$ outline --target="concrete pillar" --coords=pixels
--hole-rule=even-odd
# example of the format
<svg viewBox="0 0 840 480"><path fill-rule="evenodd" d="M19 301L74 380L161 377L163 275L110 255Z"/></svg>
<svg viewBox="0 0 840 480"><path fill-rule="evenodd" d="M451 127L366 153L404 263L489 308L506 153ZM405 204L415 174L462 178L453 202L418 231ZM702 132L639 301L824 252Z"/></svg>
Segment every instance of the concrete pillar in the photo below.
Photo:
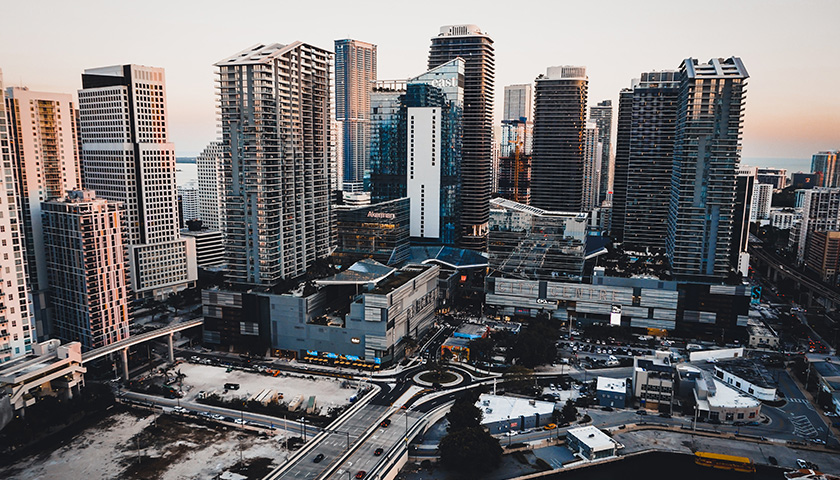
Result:
<svg viewBox="0 0 840 480"><path fill-rule="evenodd" d="M129 378L128 355L128 347L121 350L123 373L123 382L127 382Z"/></svg>
<svg viewBox="0 0 840 480"><path fill-rule="evenodd" d="M168 347L169 359L170 363L175 363L174 348L173 342L174 332L173 332L168 335Z"/></svg>

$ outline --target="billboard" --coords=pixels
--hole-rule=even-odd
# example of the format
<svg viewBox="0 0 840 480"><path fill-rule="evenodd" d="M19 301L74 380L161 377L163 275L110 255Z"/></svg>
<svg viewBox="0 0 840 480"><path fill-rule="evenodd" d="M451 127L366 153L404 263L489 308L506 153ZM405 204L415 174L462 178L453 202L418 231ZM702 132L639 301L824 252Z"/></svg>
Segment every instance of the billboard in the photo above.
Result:
<svg viewBox="0 0 840 480"><path fill-rule="evenodd" d="M621 315L622 309L621 305L612 305L611 309L610 320L610 326L621 326Z"/></svg>

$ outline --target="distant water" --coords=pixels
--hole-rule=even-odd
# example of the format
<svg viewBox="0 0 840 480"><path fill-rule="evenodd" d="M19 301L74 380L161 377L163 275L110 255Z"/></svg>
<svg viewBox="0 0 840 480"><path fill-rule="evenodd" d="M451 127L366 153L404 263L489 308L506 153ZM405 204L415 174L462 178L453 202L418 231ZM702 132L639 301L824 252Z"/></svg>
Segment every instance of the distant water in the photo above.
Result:
<svg viewBox="0 0 840 480"><path fill-rule="evenodd" d="M609 479L632 480L672 479L687 480L784 480L783 470L759 465L756 473L743 473L716 469L695 465L693 456L673 453L661 453L657 452L635 456L625 459L597 466L583 468L563 473L559 473L541 478L563 480L598 480Z"/></svg>
<svg viewBox="0 0 840 480"><path fill-rule="evenodd" d="M741 160L741 165L755 166L765 168L783 168L787 169L788 174L799 172L810 172L811 164L811 158L777 158L755 157L743 157Z"/></svg>
<svg viewBox="0 0 840 480"><path fill-rule="evenodd" d="M195 182L197 187L197 166L193 159L189 162L180 161L183 159L179 157L176 162L176 182L178 186L183 186L190 182Z"/></svg>

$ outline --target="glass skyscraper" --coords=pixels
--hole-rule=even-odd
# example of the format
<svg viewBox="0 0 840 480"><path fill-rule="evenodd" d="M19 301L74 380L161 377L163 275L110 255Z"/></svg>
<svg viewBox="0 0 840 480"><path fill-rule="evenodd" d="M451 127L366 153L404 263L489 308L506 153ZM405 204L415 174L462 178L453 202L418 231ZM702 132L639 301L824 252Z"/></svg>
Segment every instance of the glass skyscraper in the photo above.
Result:
<svg viewBox="0 0 840 480"><path fill-rule="evenodd" d="M684 60L680 68L680 87L668 223L667 252L674 277L678 280L705 282L718 282L727 278L730 271L730 253L734 216L737 171L740 158L741 139L747 72L739 57L715 58L704 64L692 58Z"/></svg>
<svg viewBox="0 0 840 480"><path fill-rule="evenodd" d="M376 45L350 39L335 40L335 73L336 121L341 122L342 134L343 191L358 192L364 190L364 180L369 168L370 120L370 94L373 82L377 77L377 49Z"/></svg>
<svg viewBox="0 0 840 480"><path fill-rule="evenodd" d="M464 60L457 58L405 82L377 82L372 96L371 201L375 203L406 197L410 198L410 233L413 242L449 245L458 245L461 232L462 195L461 182L461 144L464 94Z"/></svg>

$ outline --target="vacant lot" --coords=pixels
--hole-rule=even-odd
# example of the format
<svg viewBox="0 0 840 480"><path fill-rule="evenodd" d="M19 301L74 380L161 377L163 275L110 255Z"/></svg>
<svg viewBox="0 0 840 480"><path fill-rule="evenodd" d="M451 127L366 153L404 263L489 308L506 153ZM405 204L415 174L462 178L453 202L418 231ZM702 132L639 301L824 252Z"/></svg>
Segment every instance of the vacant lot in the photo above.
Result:
<svg viewBox="0 0 840 480"><path fill-rule="evenodd" d="M196 419L180 418L141 411L128 411L115 414L93 425L59 445L45 447L45 451L28 456L0 469L0 478L12 480L17 479L61 480L68 479L150 479L177 480L213 478L224 471L231 470L255 479L261 478L273 468L283 462L287 455L276 438L247 430L232 428Z"/></svg>

